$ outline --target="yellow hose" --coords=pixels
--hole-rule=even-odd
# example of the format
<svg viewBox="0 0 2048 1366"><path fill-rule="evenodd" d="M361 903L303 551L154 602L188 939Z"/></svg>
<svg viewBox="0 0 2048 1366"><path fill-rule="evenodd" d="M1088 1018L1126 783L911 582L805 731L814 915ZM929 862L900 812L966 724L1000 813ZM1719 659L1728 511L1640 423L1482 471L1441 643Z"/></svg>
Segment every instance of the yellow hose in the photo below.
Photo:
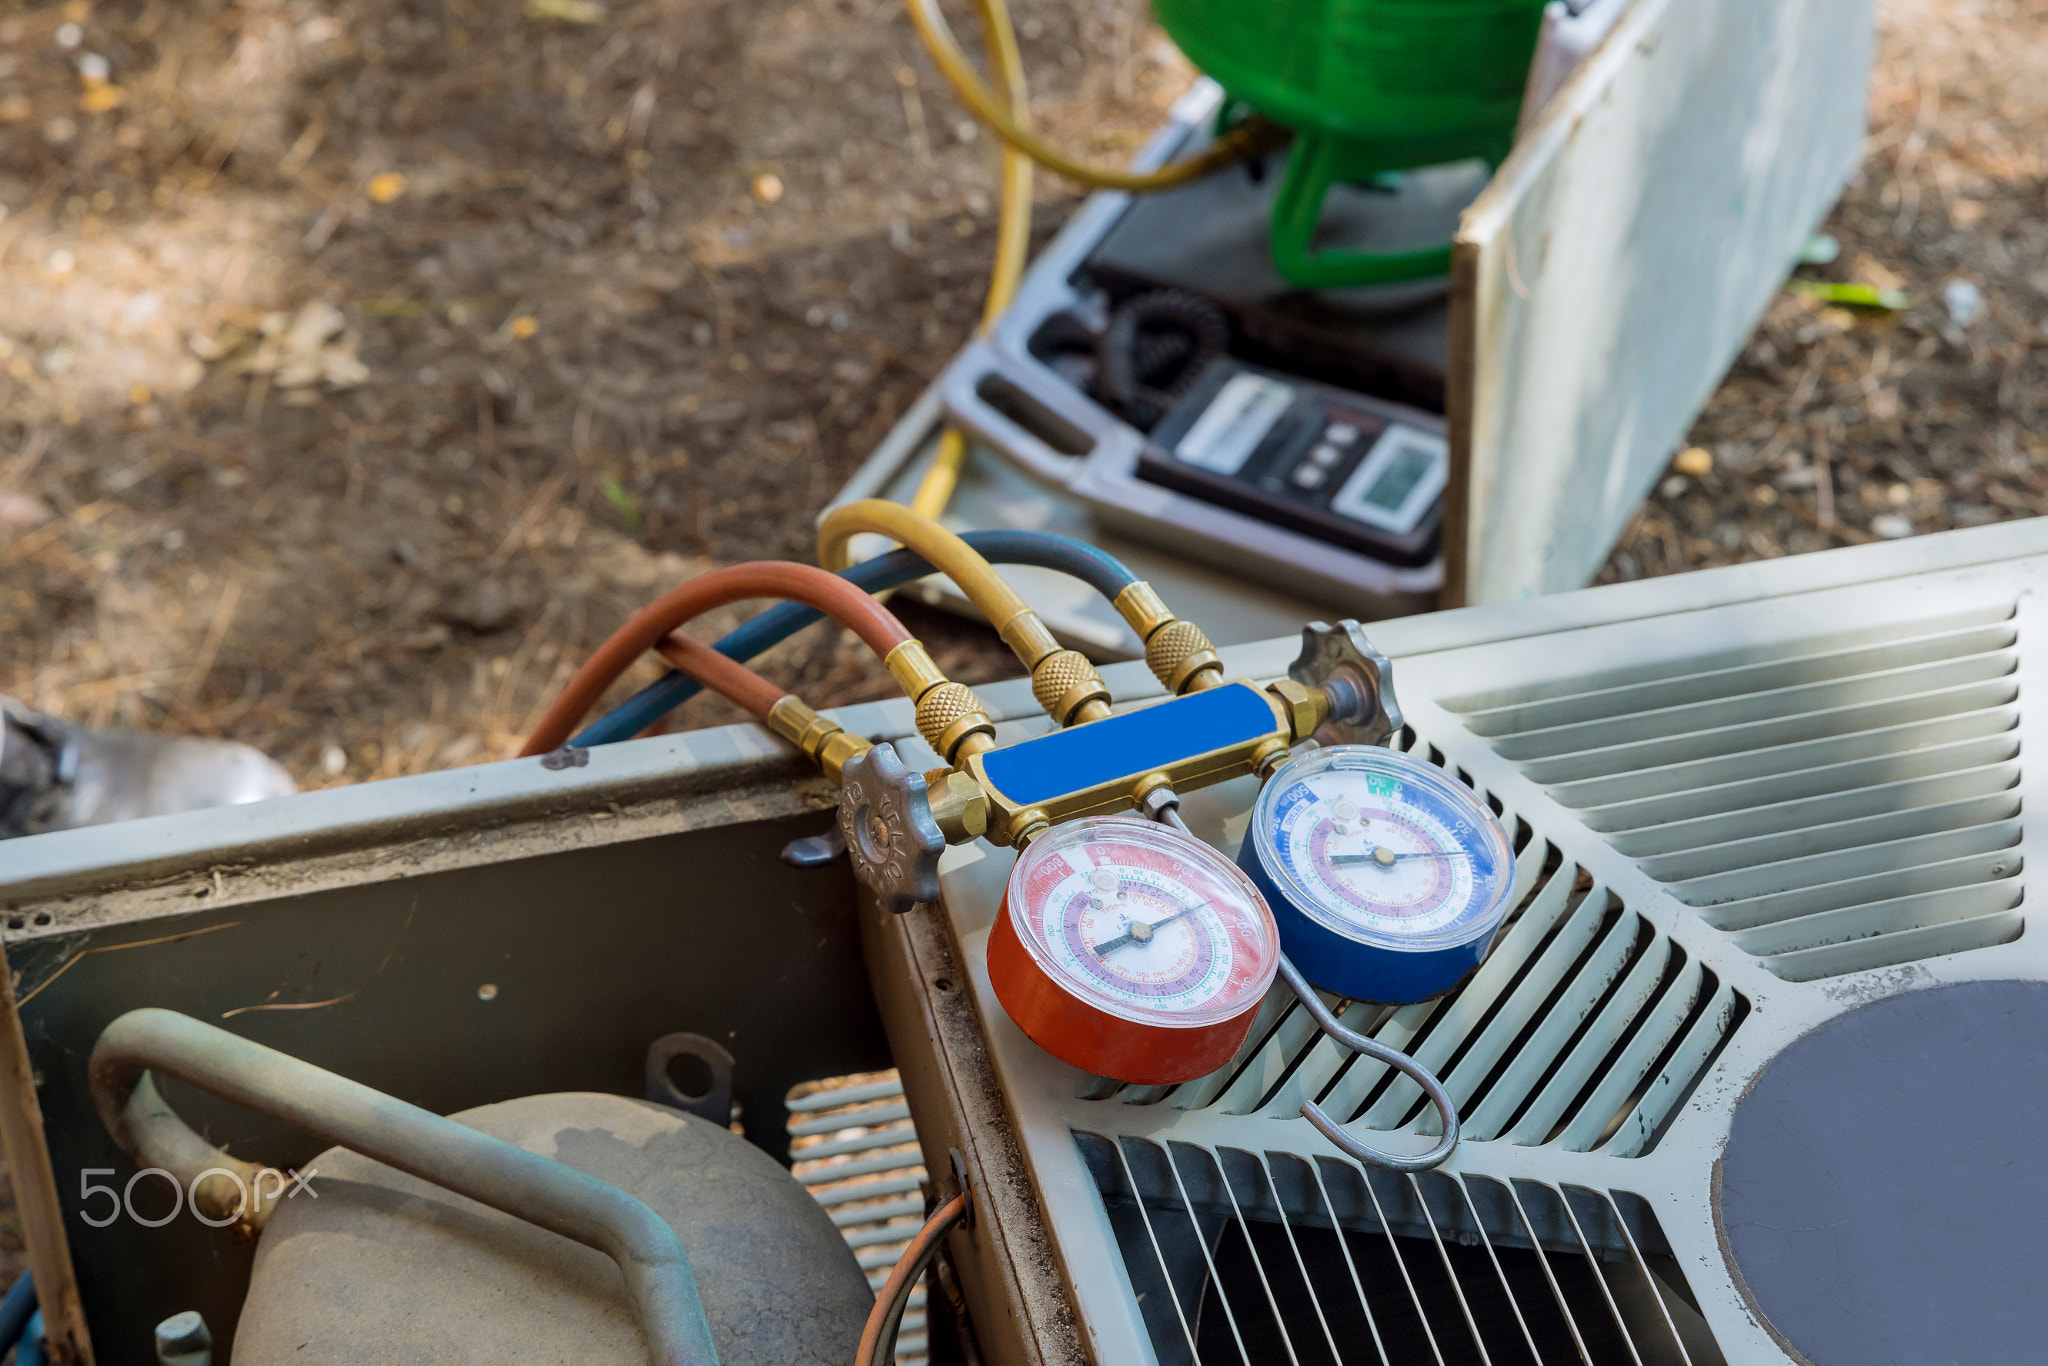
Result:
<svg viewBox="0 0 2048 1366"><path fill-rule="evenodd" d="M984 335L1011 303L1027 263L1032 211L1032 161L1015 147L1003 146L999 222L995 258L980 327ZM1013 118L1027 122L1029 104L1022 62L1004 0L977 0L991 66L1006 93ZM966 442L959 432L950 426L942 435L939 447L909 506L933 519L943 512L954 492L966 457Z"/></svg>
<svg viewBox="0 0 2048 1366"><path fill-rule="evenodd" d="M1004 107L1003 102L985 84L961 50L935 0L906 0L907 10L932 59L976 118L1002 141L1054 172L1091 187L1136 192L1157 191L1181 185L1256 155L1275 144L1276 126L1254 119L1215 142L1195 156L1146 173L1096 167L1074 160L1037 137ZM985 24L989 11L1000 8L1003 0L981 0Z"/></svg>
<svg viewBox="0 0 2048 1366"><path fill-rule="evenodd" d="M1068 726L1100 719L1110 714L1110 692L1093 665L1079 652L1062 647L1032 609L980 553L936 521L902 505L879 499L867 499L833 509L819 526L819 564L835 572L848 566L851 537L863 532L880 533L917 552L948 577L986 617L1030 673L1034 697L1059 726Z"/></svg>
<svg viewBox="0 0 2048 1366"><path fill-rule="evenodd" d="M950 578L1000 632L1021 614L1031 612L1022 598L982 555L953 533L935 521L904 506L881 499L866 499L833 509L819 526L818 563L832 572L840 572L851 564L850 545L853 536L863 532L879 533L919 553Z"/></svg>

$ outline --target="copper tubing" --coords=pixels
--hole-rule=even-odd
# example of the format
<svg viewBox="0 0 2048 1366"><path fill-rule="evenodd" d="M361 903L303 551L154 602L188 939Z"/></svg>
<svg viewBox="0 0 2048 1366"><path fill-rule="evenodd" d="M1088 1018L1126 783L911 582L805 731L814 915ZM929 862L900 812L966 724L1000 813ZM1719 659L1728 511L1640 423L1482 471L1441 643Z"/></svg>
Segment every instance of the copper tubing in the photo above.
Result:
<svg viewBox="0 0 2048 1366"><path fill-rule="evenodd" d="M893 1359L896 1335L910 1293L941 1247L945 1235L970 1212L970 1194L964 1190L935 1211L906 1247L892 1271L871 1312L858 1349L855 1366L888 1366Z"/></svg>
<svg viewBox="0 0 2048 1366"><path fill-rule="evenodd" d="M91 1093L110 1135L140 1166L164 1168L189 1187L209 1166L239 1176L247 1167L212 1148L163 1105L149 1077L159 1072L600 1251L618 1263L632 1307L656 1366L716 1366L717 1356L689 1260L674 1230L642 1201L606 1182L294 1058L175 1012L140 1008L107 1025L92 1052L89 1069ZM255 1179L245 1202L253 1213L264 1182Z"/></svg>
<svg viewBox="0 0 2048 1366"><path fill-rule="evenodd" d="M908 630L881 604L840 577L812 566L782 561L759 561L713 570L683 584L635 614L590 657L551 706L520 752L523 758L559 748L603 693L643 654L684 623L716 607L751 598L773 598L797 601L832 616L857 634L878 656L886 658L901 645L914 643Z"/></svg>

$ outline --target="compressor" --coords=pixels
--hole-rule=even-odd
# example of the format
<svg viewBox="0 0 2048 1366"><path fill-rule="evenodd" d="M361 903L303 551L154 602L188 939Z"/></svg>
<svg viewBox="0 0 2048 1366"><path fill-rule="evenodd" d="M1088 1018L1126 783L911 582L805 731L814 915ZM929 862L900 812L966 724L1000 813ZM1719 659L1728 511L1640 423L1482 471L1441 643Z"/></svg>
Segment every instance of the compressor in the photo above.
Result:
<svg viewBox="0 0 2048 1366"><path fill-rule="evenodd" d="M826 1212L772 1158L715 1124L649 1103L600 1094L534 1095L443 1118L180 1014L144 1008L115 1019L102 1034L90 1061L94 1097L107 1128L142 1170L162 1173L192 1194L195 1217L258 1238L255 1269L234 1352L243 1364L417 1359L453 1362L653 1362L674 1366L842 1362L872 1303L866 1281ZM297 1175L243 1161L210 1146L164 1102L156 1077L172 1077L337 1142Z"/></svg>

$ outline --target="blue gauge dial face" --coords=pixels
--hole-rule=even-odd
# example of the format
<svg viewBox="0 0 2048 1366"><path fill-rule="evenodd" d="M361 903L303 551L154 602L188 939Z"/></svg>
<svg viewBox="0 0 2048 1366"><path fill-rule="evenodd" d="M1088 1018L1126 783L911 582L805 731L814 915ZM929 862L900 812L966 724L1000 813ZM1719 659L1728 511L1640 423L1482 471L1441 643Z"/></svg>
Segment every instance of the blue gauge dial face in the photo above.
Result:
<svg viewBox="0 0 2048 1366"><path fill-rule="evenodd" d="M1498 820L1473 792L1433 766L1396 751L1367 747L1338 747L1310 753L1287 764L1260 795L1252 831L1262 862L1293 907L1347 938L1400 948L1458 944L1491 933L1505 913L1512 880L1512 853Z"/></svg>

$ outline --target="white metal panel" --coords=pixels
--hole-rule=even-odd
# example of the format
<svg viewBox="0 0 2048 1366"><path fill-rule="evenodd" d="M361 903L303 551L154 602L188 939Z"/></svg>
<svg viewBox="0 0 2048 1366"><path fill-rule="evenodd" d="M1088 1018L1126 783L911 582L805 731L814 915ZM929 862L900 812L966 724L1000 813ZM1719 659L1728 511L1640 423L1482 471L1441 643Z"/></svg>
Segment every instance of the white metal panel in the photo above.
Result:
<svg viewBox="0 0 2048 1366"><path fill-rule="evenodd" d="M2024 817L2048 792L2023 760L2048 740L2024 697L2048 618L2048 520L1990 541L1961 534L1612 589L1373 628L1394 661L1412 747L1492 796L1517 840L1519 907L1482 969L1450 997L1396 1010L1333 1001L1349 1025L1430 1059L1466 1108L1467 1139L1440 1174L1414 1183L1367 1181L1293 1111L1313 1096L1377 1145L1412 1152L1428 1145L1434 1118L1412 1092L1313 1038L1290 1004L1273 1009L1228 1073L1179 1088L1121 1088L1084 1077L1029 1044L993 999L982 958L1010 854L956 849L943 873L951 916L1029 1168L1098 1361L1179 1363L1196 1357L1186 1338L1212 1333L1200 1359L1324 1361L1330 1324L1350 1323L1343 1360L1450 1360L1471 1355L1459 1333L1607 1335L1589 1358L1744 1365L1787 1360L1731 1276L1712 1217L1712 1170L1743 1088L1792 1039L1872 999L1945 982L2048 976L2048 944L2018 931L2048 834ZM1166 1289L1130 1232L1142 1216L1160 1266L1201 1253L1199 1276L1237 1276L1233 1292L1161 1318ZM1191 793L1184 806L1196 834L1228 850L1243 836L1249 781ZM1346 1227L1393 1248L1351 1296L1327 1236L1348 1182L1355 1204ZM1393 1351L1399 1314L1443 1339ZM1667 1249L1700 1309L1659 1288ZM1700 896L1702 878L1755 879L1744 897ZM1219 1261L1250 1246L1257 1276ZM1275 641L1259 658L1274 673L1290 651Z"/></svg>
<svg viewBox="0 0 2048 1366"><path fill-rule="evenodd" d="M1827 211L1859 153L1872 42L1872 0L1636 0L1469 210L1460 229L1454 300L1465 353L1452 356L1452 458L1466 471L1464 518L1450 508L1447 549L1453 601L1492 602L1579 587L1594 573L1794 262L1800 244Z"/></svg>

